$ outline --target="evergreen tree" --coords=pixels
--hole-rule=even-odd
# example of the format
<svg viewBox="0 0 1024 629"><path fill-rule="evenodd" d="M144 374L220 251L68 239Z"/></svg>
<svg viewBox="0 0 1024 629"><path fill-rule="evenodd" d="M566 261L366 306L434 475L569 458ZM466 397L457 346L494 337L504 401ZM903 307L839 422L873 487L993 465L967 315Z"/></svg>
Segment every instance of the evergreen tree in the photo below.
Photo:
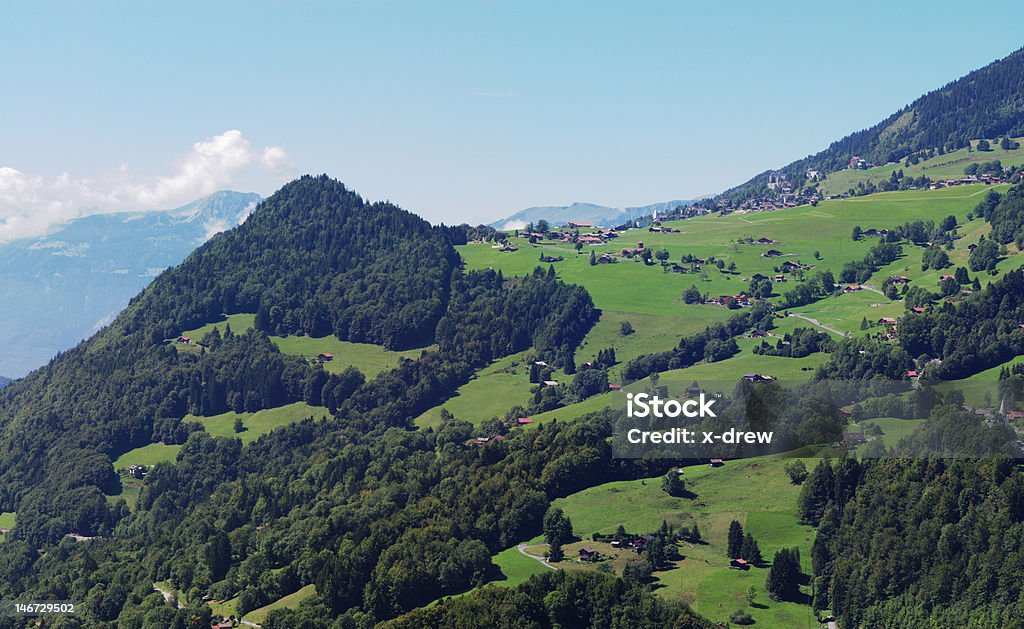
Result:
<svg viewBox="0 0 1024 629"><path fill-rule="evenodd" d="M795 548L783 548L776 552L766 580L765 588L772 600L791 600L799 593L800 565L799 550Z"/></svg>
<svg viewBox="0 0 1024 629"><path fill-rule="evenodd" d="M744 539L744 534L742 526L737 520L731 520L729 528L727 550L728 557L732 559L740 558Z"/></svg>
<svg viewBox="0 0 1024 629"><path fill-rule="evenodd" d="M669 495L675 497L681 497L685 495L685 485L684 481L679 474L677 474L675 470L671 470L665 474L662 480L662 490Z"/></svg>
<svg viewBox="0 0 1024 629"><path fill-rule="evenodd" d="M829 503L835 496L835 481L832 466L828 461L822 459L803 484L799 498L799 516L801 521L816 526Z"/></svg>
<svg viewBox="0 0 1024 629"><path fill-rule="evenodd" d="M763 564L763 559L758 544L752 535L748 533L744 535L740 551L740 556L753 565L757 566Z"/></svg>

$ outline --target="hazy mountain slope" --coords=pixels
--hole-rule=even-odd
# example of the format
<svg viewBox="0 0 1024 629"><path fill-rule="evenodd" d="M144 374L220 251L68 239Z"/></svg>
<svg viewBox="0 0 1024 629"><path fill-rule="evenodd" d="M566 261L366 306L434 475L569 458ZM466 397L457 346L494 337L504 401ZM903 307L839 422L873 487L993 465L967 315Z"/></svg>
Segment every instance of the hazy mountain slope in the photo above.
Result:
<svg viewBox="0 0 1024 629"><path fill-rule="evenodd" d="M0 300L6 307L0 310L0 337L4 342L4 350L0 354L0 372L12 376L20 376L88 336L107 323L143 288L161 271L182 261L188 253L215 233L237 225L261 198L257 194L223 191L176 209L163 211L93 215L70 222L47 236L0 244Z"/></svg>
<svg viewBox="0 0 1024 629"><path fill-rule="evenodd" d="M616 208L587 203L576 202L566 206L541 206L524 209L506 218L494 222L489 225L499 229L506 228L510 229L519 228L529 223L543 219L554 225L564 224L570 221L590 222L596 226L609 227L621 224L629 220L650 215L654 212L664 212L692 202L688 200L673 200L644 206Z"/></svg>

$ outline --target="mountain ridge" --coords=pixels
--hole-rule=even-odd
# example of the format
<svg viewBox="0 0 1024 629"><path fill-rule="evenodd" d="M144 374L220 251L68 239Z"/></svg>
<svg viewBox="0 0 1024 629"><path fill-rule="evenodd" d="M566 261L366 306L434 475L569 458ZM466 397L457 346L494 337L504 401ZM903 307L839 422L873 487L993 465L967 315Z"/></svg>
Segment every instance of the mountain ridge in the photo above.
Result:
<svg viewBox="0 0 1024 629"><path fill-rule="evenodd" d="M499 229L518 229L540 220L545 220L554 225L564 224L573 221L589 222L600 227L611 227L649 215L656 211L660 213L669 211L681 206L691 204L694 200L671 200L642 206L622 207L614 207L584 202L574 202L568 205L538 206L523 209L505 218L489 223L489 226Z"/></svg>
<svg viewBox="0 0 1024 629"><path fill-rule="evenodd" d="M64 223L45 235L0 244L0 300L21 305L0 313L0 337L5 339L5 350L0 357L0 372L19 377L106 324L163 269L178 263L191 251L217 233L242 222L262 198L257 194L221 191L181 206L167 210L92 214Z"/></svg>

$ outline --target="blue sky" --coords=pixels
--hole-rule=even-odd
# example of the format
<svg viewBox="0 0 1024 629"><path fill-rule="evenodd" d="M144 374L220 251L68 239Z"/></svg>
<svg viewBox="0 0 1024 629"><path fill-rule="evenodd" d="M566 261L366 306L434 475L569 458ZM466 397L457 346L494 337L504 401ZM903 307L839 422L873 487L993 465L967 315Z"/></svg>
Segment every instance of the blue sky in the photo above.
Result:
<svg viewBox="0 0 1024 629"><path fill-rule="evenodd" d="M921 94L1019 48L1022 41L996 21L966 17L964 3L822 2L517 2L115 2L21 3L5 6L0 24L0 51L6 59L0 108L0 218L28 206L45 221L91 208L170 205L215 186L269 193L294 174L328 172L372 199L387 198L436 222L488 222L530 205L587 201L611 205L635 205L720 191L756 173L817 151L844 134L870 125ZM23 229L37 225L23 209Z"/></svg>

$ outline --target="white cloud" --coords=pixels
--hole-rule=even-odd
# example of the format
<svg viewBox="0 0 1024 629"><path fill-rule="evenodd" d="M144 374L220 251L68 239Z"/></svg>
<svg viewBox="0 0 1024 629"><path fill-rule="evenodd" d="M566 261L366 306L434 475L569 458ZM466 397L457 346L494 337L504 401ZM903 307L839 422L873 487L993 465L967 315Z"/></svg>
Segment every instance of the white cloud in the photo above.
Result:
<svg viewBox="0 0 1024 629"><path fill-rule="evenodd" d="M134 176L125 164L99 177L75 177L67 173L54 176L30 175L8 166L0 167L0 242L44 234L54 226L71 219L95 213L165 209L186 203L230 186L240 175L253 170L272 174L277 178L290 174L291 164L285 149L274 146L256 148L237 130L231 130L195 143L189 152L180 159L172 174L164 176L144 177Z"/></svg>

